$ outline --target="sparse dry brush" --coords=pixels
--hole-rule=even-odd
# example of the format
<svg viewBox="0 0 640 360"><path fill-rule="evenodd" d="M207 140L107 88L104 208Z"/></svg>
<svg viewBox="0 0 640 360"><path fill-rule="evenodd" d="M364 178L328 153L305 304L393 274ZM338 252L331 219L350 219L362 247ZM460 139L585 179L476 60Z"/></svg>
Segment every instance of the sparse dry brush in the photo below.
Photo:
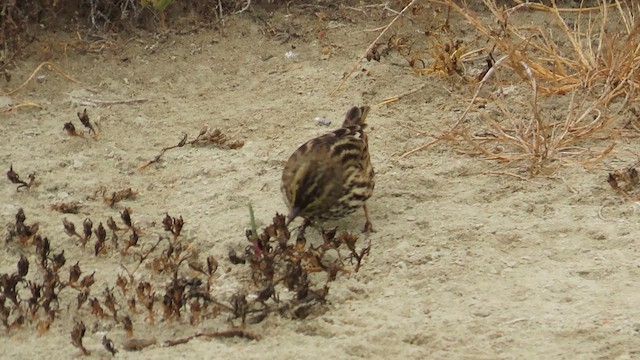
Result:
<svg viewBox="0 0 640 360"><path fill-rule="evenodd" d="M446 138L456 141L461 140L469 145L466 151L504 162L524 161L530 174L550 173L555 170L562 160L580 161L584 164L598 161L612 151L619 133L623 131L620 117L631 101L637 99L638 72L640 49L640 24L636 21L631 3L616 2L612 4L601 3L595 7L568 10L536 4L523 4L510 8L499 7L493 2L485 0L484 3L500 26L491 27L469 11L448 0L447 5L464 17L473 27L491 42L490 53L497 59L479 82L472 104L477 100L478 92L496 71L509 70L531 84L530 117L520 117L513 114L499 97L495 98L497 113L478 109L480 128L476 128L472 121L465 121L466 111ZM518 25L510 20L518 11L542 11L557 26L545 29L540 26ZM555 120L551 113L540 110L551 97L569 94L571 100L563 118Z"/></svg>
<svg viewBox="0 0 640 360"><path fill-rule="evenodd" d="M0 274L0 320L5 332L13 332L20 328L35 329L41 335L45 334L60 317L73 317L74 323L70 331L71 343L84 355L91 354L83 340L87 327L95 328L99 324L110 323L111 333L126 340L115 343L105 335L101 345L112 355L120 349L130 351L139 350L158 343L148 332L135 332L137 327L154 326L160 322L176 322L196 326L210 320L222 319L214 324L228 328L220 331L197 332L187 337L164 339L164 346L171 346L185 343L196 337L218 338L223 337L239 337L256 340L266 335L255 332L249 325L261 322L269 315L274 314L296 319L305 319L328 300L329 284L342 273L357 272L363 259L369 252L369 246L360 248L357 236L349 233L324 232L322 243L315 245L308 243L303 233L298 233L294 242L285 224L285 216L277 214L271 224L258 233L252 215L252 229L246 231L246 244L239 253L232 249L225 260L219 261L212 255L200 254L196 246L197 239L188 239L182 232L187 223L182 216L165 215L161 222L162 233L152 234L154 229L141 229L136 225L129 207L119 213L121 225L110 216L104 223L85 218L79 231L72 220L62 219L63 230L72 239L76 239L83 257L68 261L64 250L55 251L59 241L40 234L38 222L30 222L21 208L7 228L6 245L21 253L14 271ZM120 257L121 270L114 281L105 281L106 274L84 269L88 257L100 258ZM221 290L219 270L221 262L240 266L244 269L235 274L238 285L231 297ZM85 247L92 239L96 240L91 250Z"/></svg>
<svg viewBox="0 0 640 360"><path fill-rule="evenodd" d="M624 128L631 104L639 98L637 90L640 79L640 23L636 14L640 13L640 4L630 1L597 1L579 8L566 8L538 3L482 1L482 5L475 3L473 8L483 7L490 16L478 14L465 1L443 0L411 1L394 20L406 17L417 19L437 15L426 23L433 24L419 35L394 34L387 37L389 41L377 42L389 27L371 45L362 59L377 60L391 51L396 51L420 75L438 75L462 80L475 89L467 108L452 127L434 136L433 140L401 155L407 157L442 141L452 144L458 152L525 167L530 175L549 174L565 163L593 164L612 152L619 138L637 136L637 130ZM528 84L527 116L511 111L514 98L504 99L516 78ZM569 105L564 109L553 109L555 97L570 97ZM539 15L536 22L515 20L522 13ZM380 105L397 101L421 88L399 96L385 99ZM452 16L461 17L464 21L450 22ZM454 23L464 28L452 28ZM474 34L472 38L460 34Z"/></svg>

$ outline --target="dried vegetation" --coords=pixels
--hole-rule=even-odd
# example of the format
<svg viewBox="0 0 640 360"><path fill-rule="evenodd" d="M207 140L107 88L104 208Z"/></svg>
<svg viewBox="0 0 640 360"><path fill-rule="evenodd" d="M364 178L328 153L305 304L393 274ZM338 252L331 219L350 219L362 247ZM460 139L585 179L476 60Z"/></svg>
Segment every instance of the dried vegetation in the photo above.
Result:
<svg viewBox="0 0 640 360"><path fill-rule="evenodd" d="M246 233L246 245L229 251L228 259L219 260L212 255L201 254L197 249L197 239L189 239L182 233L186 223L182 216L175 217L168 214L161 220L162 232L153 234L154 229L141 229L136 225L129 207L119 213L120 224L111 217L97 224L89 216L83 220L80 231L72 220L62 219L63 231L76 242L83 255L69 262L65 250L55 251L57 243L40 233L38 222L30 223L21 208L16 215L14 222L7 226L6 246L21 254L13 271L0 274L0 320L7 333L22 328L33 329L43 336L60 317L73 317L75 323L70 331L71 343L84 355L91 354L83 341L89 323L94 327L109 321L115 333L123 332L126 338L118 345L105 335L102 339L103 348L113 355L121 348L127 351L139 350L159 342L145 331L136 334L135 327L154 326L159 322L179 322L197 326L205 321L220 318L229 325L227 330L202 332L194 330L194 334L181 338L164 339L164 346L180 345L198 337L240 337L253 340L260 340L264 335L251 329L249 325L259 323L272 314L302 320L317 311L327 300L330 283L342 273L357 272L370 247L359 248L357 236L349 233L323 232L323 242L317 245L310 244L301 232L292 240L283 215L277 214L270 225L257 234L255 224ZM110 259L120 257L121 271L114 282L102 280L100 271L83 271L82 264L90 257ZM220 264L225 262L243 268L236 275L239 286L231 296L226 295L219 273Z"/></svg>
<svg viewBox="0 0 640 360"><path fill-rule="evenodd" d="M639 5L631 1L595 1L576 7L563 7L559 4L530 3L487 0L474 4L450 0L421 2L411 1L395 18L409 18L411 23L420 24L419 20L436 13L427 29L421 28L418 35L398 32L387 36L379 36L361 59L382 61L387 54L395 53L405 58L409 66L419 75L435 75L453 79L472 88L470 102L455 124L431 135L434 139L415 149L405 152L401 157L407 157L440 142L452 144L457 152L517 166L529 175L551 174L564 164L575 162L590 167L611 153L618 142L630 137L637 137L637 131L629 120L632 104L638 100L640 37ZM405 94L386 99L380 105L392 103L427 86L428 78L422 87ZM462 17L466 28L452 28L449 19L454 16ZM569 97L568 107L556 109L556 97ZM526 107L528 116L519 115L512 110L514 105ZM477 8L482 6L490 16L478 15ZM534 16L537 21L522 21L523 16Z"/></svg>

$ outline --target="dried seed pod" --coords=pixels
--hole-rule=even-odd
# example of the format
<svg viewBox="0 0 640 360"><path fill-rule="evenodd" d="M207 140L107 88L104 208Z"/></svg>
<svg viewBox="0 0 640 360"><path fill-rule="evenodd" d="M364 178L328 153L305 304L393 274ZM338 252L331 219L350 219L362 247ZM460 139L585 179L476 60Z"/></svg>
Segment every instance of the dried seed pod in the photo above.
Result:
<svg viewBox="0 0 640 360"><path fill-rule="evenodd" d="M102 308L98 299L94 297L95 298L90 299L91 313L97 317L101 319L105 317L105 314L103 309Z"/></svg>
<svg viewBox="0 0 640 360"><path fill-rule="evenodd" d="M118 350L114 348L114 344L112 340L110 340L105 334L102 339L102 344L106 350L112 354L112 356L116 356L115 355L118 351Z"/></svg>
<svg viewBox="0 0 640 360"><path fill-rule="evenodd" d="M24 214L24 210L21 208L19 208L17 213L16 214L16 225L21 224L25 224L23 223L27 220L27 216Z"/></svg>
<svg viewBox="0 0 640 360"><path fill-rule="evenodd" d="M137 245L139 238L138 233L134 230L130 236L129 240L128 241L128 246L131 247L137 246Z"/></svg>
<svg viewBox="0 0 640 360"><path fill-rule="evenodd" d="M123 295L125 295L127 291L127 287L128 283L127 279L123 276L119 274L118 274L116 282L116 284L120 289Z"/></svg>
<svg viewBox="0 0 640 360"><path fill-rule="evenodd" d="M87 128L90 134L92 134L95 138L97 134L89 119L89 117L87 113L87 109L85 108L82 113L78 112L77 115L83 126Z"/></svg>
<svg viewBox="0 0 640 360"><path fill-rule="evenodd" d="M75 236L82 237L77 233L75 225L73 222L69 221L65 218L63 218L63 224L65 231L66 234L70 236Z"/></svg>
<svg viewBox="0 0 640 360"><path fill-rule="evenodd" d="M27 216L24 214L24 210L21 209L23 208L19 208L17 213L16 214L16 234L20 237L31 237L32 234L25 234L27 233L24 233L28 231L28 227L24 224L25 220L27 220Z"/></svg>
<svg viewBox="0 0 640 360"><path fill-rule="evenodd" d="M104 242L106 241L106 235L107 237L106 231L102 223L103 222L100 222L97 229L95 231L96 236L99 241Z"/></svg>
<svg viewBox="0 0 640 360"><path fill-rule="evenodd" d="M107 224L108 228L114 232L121 230L117 225L113 218L113 217L110 216L107 221Z"/></svg>
<svg viewBox="0 0 640 360"><path fill-rule="evenodd" d="M179 236L181 232L181 230L184 224L184 221L181 215L179 218L173 218L173 229L172 233L173 233L175 237Z"/></svg>
<svg viewBox="0 0 640 360"><path fill-rule="evenodd" d="M42 238L38 237L39 241L36 241L36 253L44 257L48 256L50 252L50 242L47 237Z"/></svg>
<svg viewBox="0 0 640 360"><path fill-rule="evenodd" d="M87 275L83 278L81 282L81 286L88 289L89 288L93 285L95 281L94 279L95 271L90 275Z"/></svg>
<svg viewBox="0 0 640 360"><path fill-rule="evenodd" d="M629 197L628 192L636 189L640 180L638 173L635 167L631 166L631 167L621 169L617 169L614 171L608 174L608 182L611 187L619 192L626 197Z"/></svg>
<svg viewBox="0 0 640 360"><path fill-rule="evenodd" d="M164 319L166 320L170 319L173 312L172 301L171 296L167 294L166 293L163 297L162 306L164 315Z"/></svg>
<svg viewBox="0 0 640 360"><path fill-rule="evenodd" d="M113 294L112 289L108 288L105 288L104 295L105 299L104 301L105 307L111 311L114 317L114 319L117 319L117 312L115 296Z"/></svg>
<svg viewBox="0 0 640 360"><path fill-rule="evenodd" d="M213 255L209 255L211 256L207 257L207 262L208 272L209 276L211 276L215 273L218 268L219 265L217 261Z"/></svg>
<svg viewBox="0 0 640 360"><path fill-rule="evenodd" d="M94 246L94 256L98 256L105 248L105 244L104 242L97 239Z"/></svg>
<svg viewBox="0 0 640 360"><path fill-rule="evenodd" d="M335 237L337 230L337 228L333 228L333 229L326 231L323 230L322 232L322 236L325 244L332 243Z"/></svg>
<svg viewBox="0 0 640 360"><path fill-rule="evenodd" d="M71 267L70 266L69 273L70 271L69 278L69 284L74 286L79 279L81 275L81 270L79 265L79 261L77 261L76 264Z"/></svg>
<svg viewBox="0 0 640 360"><path fill-rule="evenodd" d="M40 265L44 268L46 267L47 263L48 256L50 252L50 243L47 237L43 238L39 238L39 240L36 244L36 253L38 254L40 262Z"/></svg>
<svg viewBox="0 0 640 360"><path fill-rule="evenodd" d="M21 255L20 259L17 264L18 276L22 278L28 274L29 266L29 262L27 258L23 255Z"/></svg>
<svg viewBox="0 0 640 360"><path fill-rule="evenodd" d="M21 208L19 208L17 212L15 217L16 219L16 225L24 225L24 223L26 220L26 216L23 209Z"/></svg>
<svg viewBox="0 0 640 360"><path fill-rule="evenodd" d="M132 297L128 299L127 304L129 311L134 314L137 314L136 303L136 298L134 297Z"/></svg>
<svg viewBox="0 0 640 360"><path fill-rule="evenodd" d="M127 206L120 214L121 218L125 224L128 228L132 228L133 227L132 222L130 215L130 210Z"/></svg>
<svg viewBox="0 0 640 360"><path fill-rule="evenodd" d="M4 274L0 275L0 287L2 287L5 297L9 299L17 306L19 306L18 293L16 289L17 284L21 281L21 278L15 273L10 275L8 274Z"/></svg>
<svg viewBox="0 0 640 360"><path fill-rule="evenodd" d="M21 182L19 175L13 170L12 165L11 163L10 165L10 169L7 173L7 178L14 184L20 184Z"/></svg>
<svg viewBox="0 0 640 360"><path fill-rule="evenodd" d="M66 261L66 259L64 255L64 249L58 254L54 255L53 260L53 268L54 272L57 272L61 267L65 265Z"/></svg>
<svg viewBox="0 0 640 360"><path fill-rule="evenodd" d="M84 346L82 342L85 334L86 330L85 324L81 321L75 323L73 330L71 332L71 336L72 344L79 349L80 349L85 356L91 354Z"/></svg>
<svg viewBox="0 0 640 360"><path fill-rule="evenodd" d="M42 293L42 287L41 285L31 281L27 282L31 293L31 297L28 301L29 305L29 307L33 309L33 310L37 310L39 300L40 300Z"/></svg>
<svg viewBox="0 0 640 360"><path fill-rule="evenodd" d="M111 240L113 244L114 248L118 249L118 238L115 232L112 235Z"/></svg>
<svg viewBox="0 0 640 360"><path fill-rule="evenodd" d="M171 232L174 237L175 238L176 238L180 235L184 222L184 221L181 215L179 218L171 217L167 212L166 214L162 221L163 225L165 231L167 231Z"/></svg>
<svg viewBox="0 0 640 360"><path fill-rule="evenodd" d="M93 224L90 218L86 218L83 223L84 241L85 244L90 238L92 234L92 230Z"/></svg>
<svg viewBox="0 0 640 360"><path fill-rule="evenodd" d="M172 232L173 224L173 222L171 217L167 212L166 214L162 221L163 226L165 231L167 231Z"/></svg>
<svg viewBox="0 0 640 360"><path fill-rule="evenodd" d="M137 287L136 288L136 295L138 299L138 300L142 302L146 295L145 292L145 282L139 282Z"/></svg>
<svg viewBox="0 0 640 360"><path fill-rule="evenodd" d="M88 289L84 289L84 290L77 294L77 309L79 310L82 306L88 299L89 294L89 290Z"/></svg>
<svg viewBox="0 0 640 360"><path fill-rule="evenodd" d="M70 136L80 136L80 134L78 134L73 123L69 122L68 122L63 125L63 130Z"/></svg>

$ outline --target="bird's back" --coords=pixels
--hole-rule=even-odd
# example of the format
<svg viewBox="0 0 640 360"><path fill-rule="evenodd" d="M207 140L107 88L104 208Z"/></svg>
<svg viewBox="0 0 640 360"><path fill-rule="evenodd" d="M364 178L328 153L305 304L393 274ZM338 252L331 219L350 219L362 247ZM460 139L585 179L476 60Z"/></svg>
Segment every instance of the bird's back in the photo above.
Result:
<svg viewBox="0 0 640 360"><path fill-rule="evenodd" d="M368 107L359 108L354 107L347 114L343 127L308 141L297 149L290 157L283 171L282 188L285 200L290 210L290 219L300 215L305 218L323 220L340 218L361 207L370 196L373 190L373 169L370 162L367 137L363 130L365 126L364 120L368 111Z"/></svg>

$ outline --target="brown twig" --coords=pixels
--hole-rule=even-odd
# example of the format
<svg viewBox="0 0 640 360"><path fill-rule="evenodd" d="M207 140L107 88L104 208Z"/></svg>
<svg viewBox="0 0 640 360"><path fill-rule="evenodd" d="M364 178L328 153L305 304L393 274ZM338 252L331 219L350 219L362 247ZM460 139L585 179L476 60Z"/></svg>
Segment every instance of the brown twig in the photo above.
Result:
<svg viewBox="0 0 640 360"><path fill-rule="evenodd" d="M143 170L145 169L149 166L160 161L165 152L169 150L177 148L182 147L186 144L187 140L187 134L184 134L183 137L177 145L166 147L162 149L161 150L159 154L153 159L139 167L138 170Z"/></svg>
<svg viewBox="0 0 640 360"><path fill-rule="evenodd" d="M164 148L160 152L155 158L144 164L139 167L139 170L143 170L152 164L160 161L166 151L184 146L188 144L193 146L200 145L207 145L212 144L220 148L233 149L238 149L245 145L243 140L231 140L217 128L212 130L207 127L203 127L197 136L191 140L187 141L188 137L185 133L180 142L176 145Z"/></svg>
<svg viewBox="0 0 640 360"><path fill-rule="evenodd" d="M542 173L542 169L555 161L570 157L589 157L582 164L601 160L612 151L615 144L608 144L604 150L592 151L579 147L579 143L588 139L604 138L609 140L619 132L612 128L617 114L638 96L637 89L640 84L640 63L634 60L640 57L640 46L638 40L640 33L640 22L634 25L633 14L618 1L611 4L602 3L597 8L602 13L598 20L580 18L571 26L561 16L562 9L535 4L526 5L549 13L562 30L557 35L536 27L512 25L508 17L524 5L505 10L489 0L482 0L501 27L500 31L493 30L493 26L484 24L475 14L451 0L434 1L446 5L464 17L474 29L493 43L493 49L504 54L483 75L466 109L451 128L433 140L401 155L406 158L443 140L467 143L474 153L500 162L529 161L528 168L532 175ZM514 115L496 98L496 105L503 118L494 118L491 113L478 109L480 124L488 129L472 130L470 125L461 129L463 122L474 107L480 91L499 69L507 69L530 83L532 91L529 117L523 118ZM553 121L539 109L540 94L562 94L571 91L571 99L565 121ZM615 8L624 26L623 32L610 33L610 8ZM575 98L584 88L589 89L582 102L576 106ZM610 112L610 105L621 96L623 101L616 101L617 112ZM576 13L592 12L596 8L588 8ZM569 46L560 46L565 37ZM469 153L466 149L459 152ZM581 27L586 21L587 27Z"/></svg>

